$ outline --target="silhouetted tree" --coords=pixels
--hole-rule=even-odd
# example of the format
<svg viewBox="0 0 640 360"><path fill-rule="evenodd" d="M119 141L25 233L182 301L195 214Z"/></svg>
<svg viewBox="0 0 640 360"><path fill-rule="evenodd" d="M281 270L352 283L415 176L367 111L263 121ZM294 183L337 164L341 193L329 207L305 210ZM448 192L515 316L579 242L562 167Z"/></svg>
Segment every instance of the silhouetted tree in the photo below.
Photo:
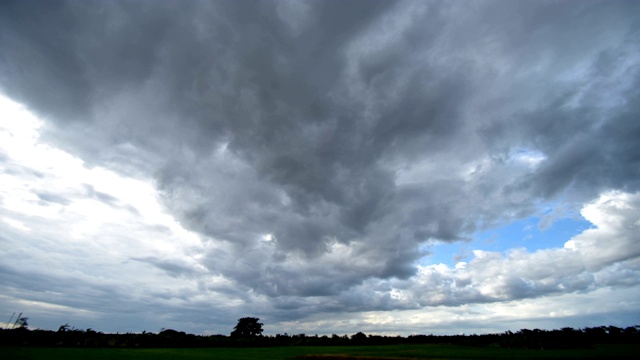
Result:
<svg viewBox="0 0 640 360"><path fill-rule="evenodd" d="M28 325L28 317L20 317L15 323L15 325L19 328L23 329L27 329Z"/></svg>
<svg viewBox="0 0 640 360"><path fill-rule="evenodd" d="M367 335L361 332L359 332L351 336L351 342L354 344L361 344L365 343L368 339L367 340Z"/></svg>
<svg viewBox="0 0 640 360"><path fill-rule="evenodd" d="M258 322L260 318L246 317L238 319L238 324L234 328L234 329L231 333L231 337L254 337L262 335L263 330L262 327L263 324Z"/></svg>

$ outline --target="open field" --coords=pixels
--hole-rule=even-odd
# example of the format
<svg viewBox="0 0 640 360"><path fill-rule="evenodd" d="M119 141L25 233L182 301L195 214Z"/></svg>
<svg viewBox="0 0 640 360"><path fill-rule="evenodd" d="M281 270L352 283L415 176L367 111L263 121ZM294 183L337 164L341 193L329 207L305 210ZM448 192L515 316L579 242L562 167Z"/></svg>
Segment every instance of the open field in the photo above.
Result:
<svg viewBox="0 0 640 360"><path fill-rule="evenodd" d="M76 348L14 347L0 347L0 358L24 360L69 360L82 359L107 360L124 359L139 360L186 359L190 360L207 359L225 360L238 359L256 359L271 360L296 359L320 359L325 360L342 359L459 359L554 359L605 358L632 359L640 352L640 345L599 345L592 349L560 350L538 350L466 347L442 344L443 345L399 345L377 346L328 346L324 347L298 346L262 348L190 348L150 349Z"/></svg>

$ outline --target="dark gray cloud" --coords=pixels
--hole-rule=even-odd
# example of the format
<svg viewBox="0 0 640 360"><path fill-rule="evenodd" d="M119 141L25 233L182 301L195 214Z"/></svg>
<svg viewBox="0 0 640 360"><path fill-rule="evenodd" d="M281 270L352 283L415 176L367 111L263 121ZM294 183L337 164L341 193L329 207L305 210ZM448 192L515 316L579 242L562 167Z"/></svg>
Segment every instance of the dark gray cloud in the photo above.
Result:
<svg viewBox="0 0 640 360"><path fill-rule="evenodd" d="M523 180L523 186L531 187L546 197L551 197L571 187L590 196L603 190L613 188L638 191L637 172L640 153L633 140L638 134L637 118L640 110L636 105L639 99L635 86L638 82L638 72L633 68L638 47L626 40L636 36L639 29L635 26L624 34L620 43L611 45L595 57L582 70L589 76L579 84L561 85L556 91L559 95L544 103L543 107L523 113L514 118L500 120L487 125L485 132L488 143L511 147L524 146L541 151L549 158L529 179ZM623 75L624 79L618 78L615 74ZM617 83L612 82L614 77L619 79Z"/></svg>
<svg viewBox="0 0 640 360"><path fill-rule="evenodd" d="M532 297L548 291L513 278L504 283L505 296L479 296L473 289L452 291L451 277L433 273L428 278L441 300L416 299L411 305L390 297L388 280L399 286L420 276L416 262L428 253L424 246L436 241L453 242L467 239L476 231L541 212L541 204L565 201L564 206L578 208L609 190L638 191L640 174L638 71L638 3L634 1L543 1L539 2L481 1L469 4L447 1L411 2L379 1L258 2L170 1L7 1L0 5L0 91L44 117L43 139L82 158L88 167L103 167L132 176L153 178L162 202L183 226L201 235L203 248L196 271L192 263L144 255L132 258L177 278L224 275L240 288L270 299L282 318L314 309L325 311L361 311ZM87 187L86 197L120 208L124 199ZM66 205L65 196L44 192L37 195L44 202ZM581 281L590 282L589 274L564 285L568 289L582 289ZM376 282L379 295L367 296Z"/></svg>

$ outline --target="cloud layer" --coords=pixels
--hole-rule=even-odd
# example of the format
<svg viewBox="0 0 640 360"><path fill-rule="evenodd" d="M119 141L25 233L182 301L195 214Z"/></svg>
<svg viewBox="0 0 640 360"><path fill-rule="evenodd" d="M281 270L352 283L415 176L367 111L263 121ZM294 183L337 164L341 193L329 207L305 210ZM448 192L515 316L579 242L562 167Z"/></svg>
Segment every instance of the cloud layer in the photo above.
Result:
<svg viewBox="0 0 640 360"><path fill-rule="evenodd" d="M99 318L115 307L145 315L146 303L162 307L165 321L202 332L210 322L226 324L250 311L273 321L297 321L319 314L361 314L372 311L524 301L637 286L640 167L640 114L637 3L633 1L530 2L481 1L471 4L446 1L412 2L372 1L332 2L93 1L41 2L5 2L0 13L0 91L37 115L18 142L2 146L2 196L3 256L15 259L2 265L7 302L33 301L90 312ZM567 241L564 247L529 252L521 248L496 254L477 249L469 263L420 265L434 242L470 241L476 232L542 213L548 208L579 210L595 227ZM18 128L8 119L5 139L16 139Z"/></svg>

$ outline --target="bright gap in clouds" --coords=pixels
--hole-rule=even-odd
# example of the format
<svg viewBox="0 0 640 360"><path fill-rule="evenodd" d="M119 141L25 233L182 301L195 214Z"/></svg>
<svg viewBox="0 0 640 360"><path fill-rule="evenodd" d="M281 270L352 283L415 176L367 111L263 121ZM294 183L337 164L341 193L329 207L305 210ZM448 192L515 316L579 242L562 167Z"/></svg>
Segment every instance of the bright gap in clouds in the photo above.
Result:
<svg viewBox="0 0 640 360"><path fill-rule="evenodd" d="M4 185L10 185L17 191L12 194L5 186L4 203L11 205L16 212L36 214L48 218L55 217L53 209L45 209L43 202L56 203L58 199L48 199L46 195L33 192L40 189L52 194L57 191L77 195L78 191L86 193L86 197L68 204L67 208L80 214L90 214L97 228L100 222L112 220L109 216L121 216L111 212L110 207L127 209L132 214L136 214L150 223L166 225L170 230L178 234L189 243L194 244L198 241L196 235L185 230L174 218L167 214L157 198L157 192L152 182L146 179L135 179L121 176L113 171L101 167L87 168L81 160L68 153L39 141L39 130L45 124L23 106L5 97L0 96L0 149L10 160L10 165L35 172L36 178L42 179L41 183L21 183L14 169L4 169L3 178ZM20 220L8 218L4 221L15 227L22 227Z"/></svg>
<svg viewBox="0 0 640 360"><path fill-rule="evenodd" d="M18 276L5 279L5 291L1 300L4 308L23 310L31 317L33 326L55 328L62 319L76 318L77 325L82 325L84 317L88 328L92 326L89 317L112 316L99 300L92 300L96 294L116 285L133 296L143 297L146 292L160 291L169 292L179 287L174 279L168 279L154 267L143 262L148 258L157 258L199 271L197 260L201 244L199 236L183 228L161 205L154 184L147 179L136 179L122 176L108 169L97 167L89 168L77 157L40 141L39 132L45 124L22 105L0 96L0 178L0 226L4 224L0 250L4 271ZM36 288L26 295L21 287L29 283ZM75 306L62 305L75 302ZM38 279L49 278L47 282Z"/></svg>
<svg viewBox="0 0 640 360"><path fill-rule="evenodd" d="M140 214L144 218L151 222L166 223L175 231L184 231L181 227L163 211L162 207L156 199L154 186L148 181L122 177L111 171L100 167L86 168L81 159L49 145L40 143L39 132L44 123L21 105L5 97L0 97L0 148L11 161L7 162L16 169L3 169L4 204L17 213L28 215L37 215L47 218L55 218L62 209L59 205L65 200L48 198L55 192L77 195L79 191L86 193L86 197L73 200L65 208L79 214L89 214L95 228L88 224L90 232L96 229L102 222L112 220L109 216L116 216L107 204L129 209ZM17 176L19 170L32 172L41 182L27 182ZM16 226L21 221L7 217L5 221ZM42 206L45 202L54 204L52 208L50 204ZM13 192L8 191L8 187L13 187Z"/></svg>

